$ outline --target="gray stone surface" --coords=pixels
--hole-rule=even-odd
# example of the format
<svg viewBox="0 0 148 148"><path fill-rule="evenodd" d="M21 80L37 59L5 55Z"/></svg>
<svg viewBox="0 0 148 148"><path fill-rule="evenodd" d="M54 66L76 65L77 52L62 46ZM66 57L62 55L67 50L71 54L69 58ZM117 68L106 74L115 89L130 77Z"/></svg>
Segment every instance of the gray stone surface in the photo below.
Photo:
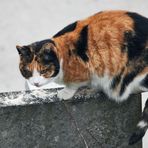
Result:
<svg viewBox="0 0 148 148"><path fill-rule="evenodd" d="M84 142L84 138L89 148L141 148L141 142L140 142L133 146L128 146L128 139L131 134L134 130L139 119L140 119L141 109L141 101L139 95L132 95L129 100L120 104L114 102L110 100L104 95L101 93L94 95L87 95L82 99L81 95L85 94L88 91L79 91L75 98L69 101L61 102L57 101L56 99L52 102L50 97L48 102L48 96L42 100L40 97L32 96L32 92L27 92L28 96L23 100L29 99L28 103L33 105L27 105L27 102L20 104L25 106L7 106L1 103L0 114L0 148L86 148L86 144ZM6 100L8 105L8 97L11 101L17 97L19 93L22 94L21 92L10 93L1 94L0 96L1 100ZM45 90L50 94L51 90ZM54 93L56 96L56 89ZM36 99L41 101L35 101Z"/></svg>

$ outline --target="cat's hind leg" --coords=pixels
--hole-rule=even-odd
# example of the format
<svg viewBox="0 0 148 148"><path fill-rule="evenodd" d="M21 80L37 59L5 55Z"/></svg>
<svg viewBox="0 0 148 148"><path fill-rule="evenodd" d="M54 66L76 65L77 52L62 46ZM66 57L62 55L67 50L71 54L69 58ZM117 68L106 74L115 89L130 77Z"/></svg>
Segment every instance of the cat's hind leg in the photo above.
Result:
<svg viewBox="0 0 148 148"><path fill-rule="evenodd" d="M147 99L144 110L143 112L141 121L137 124L137 129L132 135L129 140L129 145L131 145L137 142L142 139L146 132L148 128L148 99Z"/></svg>
<svg viewBox="0 0 148 148"><path fill-rule="evenodd" d="M130 138L129 143L130 145L135 143L142 139L142 138L145 134L145 133L148 128L148 98L145 104L145 106L143 112L141 121L137 124L137 128L136 132L134 132ZM146 77L142 80L140 85L141 85L143 91L148 91L148 75L146 75Z"/></svg>

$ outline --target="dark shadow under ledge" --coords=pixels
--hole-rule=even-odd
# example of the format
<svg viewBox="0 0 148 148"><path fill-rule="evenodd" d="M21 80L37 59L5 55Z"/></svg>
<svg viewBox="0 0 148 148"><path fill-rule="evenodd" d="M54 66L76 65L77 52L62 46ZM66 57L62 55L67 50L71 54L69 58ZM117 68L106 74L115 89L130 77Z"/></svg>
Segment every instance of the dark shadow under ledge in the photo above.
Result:
<svg viewBox="0 0 148 148"><path fill-rule="evenodd" d="M32 91L24 92L26 91L15 92L1 93L0 96L0 147L5 148L86 148L87 145L90 148L140 148L142 147L141 141L133 146L127 146L128 140L129 137L136 127L141 115L141 102L140 95L131 95L128 101L119 104L114 102L110 100L102 93L98 93L91 89L85 88L78 91L74 98L68 101L59 101L57 97L57 89L43 90Z"/></svg>

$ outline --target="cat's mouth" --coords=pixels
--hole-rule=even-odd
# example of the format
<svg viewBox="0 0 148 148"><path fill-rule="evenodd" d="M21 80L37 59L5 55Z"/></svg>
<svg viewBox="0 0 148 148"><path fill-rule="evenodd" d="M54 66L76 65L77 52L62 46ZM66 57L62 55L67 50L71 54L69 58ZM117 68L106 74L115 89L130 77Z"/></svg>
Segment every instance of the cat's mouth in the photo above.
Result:
<svg viewBox="0 0 148 148"><path fill-rule="evenodd" d="M33 86L38 87L38 88L43 86L49 83L54 81L54 78L46 78L39 76L41 77L32 77L28 79L28 82Z"/></svg>
<svg viewBox="0 0 148 148"><path fill-rule="evenodd" d="M29 82L29 84L35 87L39 87L38 88L43 86L44 85L46 84L41 84L36 82L32 83Z"/></svg>
<svg viewBox="0 0 148 148"><path fill-rule="evenodd" d="M31 85L37 87L42 87L42 86L47 84L49 81L48 79L42 79L44 78L41 79L37 78L39 79L34 78L36 79L33 78L31 78L28 80Z"/></svg>
<svg viewBox="0 0 148 148"><path fill-rule="evenodd" d="M38 83L34 83L34 86L39 87L40 87L43 86Z"/></svg>

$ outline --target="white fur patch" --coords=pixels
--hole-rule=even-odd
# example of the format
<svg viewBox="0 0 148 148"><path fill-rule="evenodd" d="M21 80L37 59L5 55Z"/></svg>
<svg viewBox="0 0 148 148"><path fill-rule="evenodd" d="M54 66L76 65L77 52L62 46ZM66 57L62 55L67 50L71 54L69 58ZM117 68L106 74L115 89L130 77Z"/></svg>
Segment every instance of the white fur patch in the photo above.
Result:
<svg viewBox="0 0 148 148"><path fill-rule="evenodd" d="M144 127L148 126L148 123L142 120L142 121L139 122L137 126L140 128L144 128Z"/></svg>
<svg viewBox="0 0 148 148"><path fill-rule="evenodd" d="M111 84L111 80L108 75L106 72L106 75L105 73L103 77L98 77L98 75L97 74L93 74L92 76L91 83L92 87L96 87L105 88L103 89L109 88L110 84Z"/></svg>
<svg viewBox="0 0 148 148"><path fill-rule="evenodd" d="M131 94L135 93L139 91L141 91L142 87L140 85L141 81L145 78L145 75L143 75L136 77L125 89L125 91L121 97L119 96L117 101L122 101L126 100L129 96Z"/></svg>
<svg viewBox="0 0 148 148"><path fill-rule="evenodd" d="M112 90L110 86L111 86L112 80L112 78L110 78L107 72L106 72L103 77L98 77L97 74L93 74L92 77L91 82L91 86L97 88L97 89L101 89L107 94L109 98L111 98L116 101L119 102L121 102L127 99L128 98L130 94L138 92L138 91L142 90L142 88L140 84L141 82L145 77L145 75L142 75L135 78L125 89L125 91L121 97L120 95L120 91L118 90L119 92Z"/></svg>
<svg viewBox="0 0 148 148"><path fill-rule="evenodd" d="M46 78L45 78L42 76L40 74L36 69L34 69L33 74L33 76L28 79L30 80L28 80L31 85L35 86L35 83L38 83L39 87L40 87L48 83L49 83L50 79Z"/></svg>
<svg viewBox="0 0 148 148"><path fill-rule="evenodd" d="M110 86L112 82L112 80L107 73L108 72L106 72L103 77L98 77L97 74L93 74L92 77L91 82L91 86L95 88L103 90L109 97L114 97L113 94L112 90L111 90Z"/></svg>
<svg viewBox="0 0 148 148"><path fill-rule="evenodd" d="M59 91L58 90L58 95L57 95L60 100L67 100L73 97L75 93L77 90L78 89L73 89L65 87L65 88Z"/></svg>

